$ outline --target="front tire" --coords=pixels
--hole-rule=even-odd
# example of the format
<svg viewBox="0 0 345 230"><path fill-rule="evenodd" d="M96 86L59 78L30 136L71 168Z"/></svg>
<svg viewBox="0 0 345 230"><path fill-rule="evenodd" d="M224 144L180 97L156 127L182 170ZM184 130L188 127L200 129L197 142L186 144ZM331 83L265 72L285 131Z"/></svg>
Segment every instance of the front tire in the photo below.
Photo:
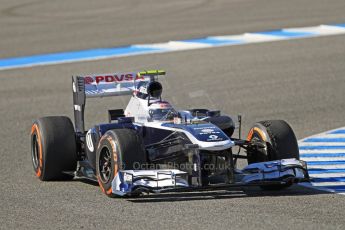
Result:
<svg viewBox="0 0 345 230"><path fill-rule="evenodd" d="M260 151L247 151L248 163L249 164L261 162L292 158L299 159L299 150L297 140L295 135L292 129L288 123L282 120L269 120L255 123L253 127L249 131L247 138L248 141L261 141L266 143L267 148ZM290 186L292 184L287 184L283 185L273 185L262 186L260 187L266 190L277 190L285 188Z"/></svg>
<svg viewBox="0 0 345 230"><path fill-rule="evenodd" d="M46 117L40 118L33 123L31 130L31 156L34 170L37 177L42 181L57 180L66 180L73 179L73 175L64 174L64 171L75 171L77 163L76 146L76 142L74 128L72 122L68 117L58 116L53 116L51 117Z"/></svg>
<svg viewBox="0 0 345 230"><path fill-rule="evenodd" d="M114 129L106 132L102 137L99 143L96 154L96 175L101 189L103 193L110 197L115 197L112 190L112 182L119 170L130 170L139 169L146 164L146 155L142 139L136 132L135 130L129 129Z"/></svg>

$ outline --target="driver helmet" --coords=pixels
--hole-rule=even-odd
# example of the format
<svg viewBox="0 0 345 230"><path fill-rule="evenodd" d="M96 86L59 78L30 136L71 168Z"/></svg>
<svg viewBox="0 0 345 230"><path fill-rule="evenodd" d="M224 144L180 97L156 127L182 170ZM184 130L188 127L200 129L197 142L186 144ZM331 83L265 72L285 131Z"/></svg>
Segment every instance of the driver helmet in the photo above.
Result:
<svg viewBox="0 0 345 230"><path fill-rule="evenodd" d="M154 120L172 120L177 114L177 113L174 109L169 102L163 101L153 102L149 107L149 114L151 119Z"/></svg>

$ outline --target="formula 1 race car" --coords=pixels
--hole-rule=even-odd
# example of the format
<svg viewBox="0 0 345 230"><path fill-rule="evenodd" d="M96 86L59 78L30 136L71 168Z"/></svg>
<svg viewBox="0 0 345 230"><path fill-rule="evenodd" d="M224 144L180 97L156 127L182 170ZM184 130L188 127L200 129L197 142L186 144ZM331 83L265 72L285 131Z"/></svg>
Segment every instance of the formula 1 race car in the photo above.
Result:
<svg viewBox="0 0 345 230"><path fill-rule="evenodd" d="M57 180L66 180L80 177L98 181L101 190L108 196L134 196L147 193L226 189L233 187L256 186L270 190L283 189L293 184L309 180L306 163L299 159L299 150L294 132L286 122L281 120L272 120L255 123L249 132L246 140L233 137L235 129L234 119L228 116L222 115L220 111L213 111L206 109L175 110L169 102L162 100L161 96L163 87L158 81L159 76L165 75L165 71L152 70L133 73L91 75L72 77L75 127L69 118L61 116L43 117L34 121L31 131L31 153L33 166L37 177L42 181ZM94 97L116 96L132 95L126 109L108 110L109 122L95 125L86 131L84 125L84 115L86 99ZM249 165L240 170L236 167L238 158L247 159ZM245 150L245 154L239 152L235 154L231 149L236 146Z"/></svg>

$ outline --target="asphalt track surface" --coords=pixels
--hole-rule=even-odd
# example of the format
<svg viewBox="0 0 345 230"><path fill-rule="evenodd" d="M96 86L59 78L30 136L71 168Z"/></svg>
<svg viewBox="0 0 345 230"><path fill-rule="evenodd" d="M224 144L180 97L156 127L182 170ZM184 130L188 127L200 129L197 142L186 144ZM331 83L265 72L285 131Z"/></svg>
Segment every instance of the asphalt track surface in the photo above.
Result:
<svg viewBox="0 0 345 230"><path fill-rule="evenodd" d="M246 131L253 122L268 119L285 119L292 125L299 139L323 131L343 126L345 122L345 35L314 38L159 54L147 55L99 61L0 71L1 160L0 165L0 229L86 229L90 228L121 229L176 229L180 228L193 229L344 229L345 223L344 213L345 197L337 194L325 193L296 186L285 191L272 193L251 189L245 193L240 191L226 191L203 193L158 195L135 199L109 199L102 194L99 187L80 181L43 183L35 178L29 156L30 147L29 136L31 122L37 117L58 114L72 116L72 98L70 76L75 74L138 70L155 68L166 69L169 74L163 81L165 98L180 108L197 107L218 108L229 114L243 113ZM331 23L341 23L345 21L345 1L280 1L171 1L163 3L127 1L122 4L104 0L104 4L88 1L59 1L53 2L1 1L0 8L0 56L5 57L57 51L163 41L213 35L247 32L298 26L308 26ZM92 99L87 105L87 119L89 124L107 120L106 108L124 108L128 98ZM110 18L103 18L106 13Z"/></svg>

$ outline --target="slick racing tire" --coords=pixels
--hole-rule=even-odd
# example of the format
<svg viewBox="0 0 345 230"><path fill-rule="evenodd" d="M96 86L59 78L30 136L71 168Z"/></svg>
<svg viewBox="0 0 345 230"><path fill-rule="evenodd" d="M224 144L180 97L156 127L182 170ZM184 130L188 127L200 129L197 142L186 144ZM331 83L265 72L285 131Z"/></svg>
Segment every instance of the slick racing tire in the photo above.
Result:
<svg viewBox="0 0 345 230"><path fill-rule="evenodd" d="M146 155L143 142L141 137L137 134L135 130L129 129L113 129L115 130L110 130L105 133L100 140L96 153L96 174L99 185L103 193L110 197L115 197L112 190L112 182L114 178L117 174L119 170L130 170L139 169L146 164Z"/></svg>
<svg viewBox="0 0 345 230"><path fill-rule="evenodd" d="M35 173L38 178L43 181L56 180L68 180L73 179L74 176L63 173L67 171L72 172L76 171L77 159L76 151L77 151L75 134L73 125L71 121L68 117L60 116L52 116L50 117L46 117L40 118L33 123L31 130L31 157Z"/></svg>
<svg viewBox="0 0 345 230"><path fill-rule="evenodd" d="M276 160L294 158L299 159L299 150L297 140L295 135L292 129L288 123L282 120L270 120L266 121L262 121L255 124L250 130L247 137L247 141L261 141L266 142L267 148L260 151L247 151L248 164L260 162ZM285 184L283 185L274 185L260 186L266 190L279 190L290 186L292 184Z"/></svg>

